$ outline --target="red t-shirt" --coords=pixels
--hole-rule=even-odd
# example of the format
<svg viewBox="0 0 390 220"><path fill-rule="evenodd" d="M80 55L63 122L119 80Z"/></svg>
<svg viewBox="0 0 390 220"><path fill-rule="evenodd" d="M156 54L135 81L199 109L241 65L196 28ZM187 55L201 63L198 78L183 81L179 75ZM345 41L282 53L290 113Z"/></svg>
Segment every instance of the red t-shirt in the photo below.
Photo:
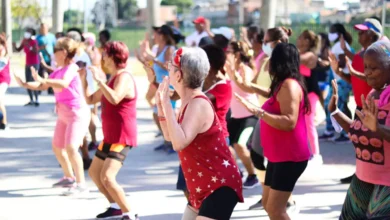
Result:
<svg viewBox="0 0 390 220"><path fill-rule="evenodd" d="M38 43L37 40L33 39L29 40L23 40L28 42L26 46L25 44L23 48L26 55L26 65L35 65L40 64L39 56L38 52L36 53L32 51L33 46L34 47L38 47Z"/></svg>
<svg viewBox="0 0 390 220"><path fill-rule="evenodd" d="M231 81L223 80L217 83L210 88L206 93L212 94L215 98L215 105L214 107L218 118L221 124L225 137L229 137L229 134L227 128L226 115L229 110L232 96L232 88L230 82Z"/></svg>
<svg viewBox="0 0 390 220"><path fill-rule="evenodd" d="M183 172L189 192L189 200L192 207L199 209L205 199L216 190L225 186L229 187L235 191L238 197L240 202L243 202L242 186L242 182L238 167L228 147L217 116L215 113L214 120L212 126L205 132L198 134L190 144L178 153ZM181 123L184 117L187 107L185 106L178 120L179 125ZM195 96L194 98L202 98L208 100L205 96Z"/></svg>
<svg viewBox="0 0 390 220"><path fill-rule="evenodd" d="M372 89L367 83L366 81L362 80L355 76L351 75L351 83L355 101L358 107L362 107L361 96L362 94L366 97ZM355 70L359 72L364 73L364 68L363 51L360 52L354 55L354 57L352 61L352 66Z"/></svg>

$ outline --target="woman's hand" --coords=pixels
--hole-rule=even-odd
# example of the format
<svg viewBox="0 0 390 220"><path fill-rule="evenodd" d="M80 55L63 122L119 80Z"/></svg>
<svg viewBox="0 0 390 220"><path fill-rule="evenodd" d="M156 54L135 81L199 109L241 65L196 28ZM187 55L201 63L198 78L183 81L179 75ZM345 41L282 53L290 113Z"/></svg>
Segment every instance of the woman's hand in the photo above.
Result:
<svg viewBox="0 0 390 220"><path fill-rule="evenodd" d="M167 104L171 105L170 102L170 98L169 81L169 77L166 76L161 84L160 84L156 93L155 101L157 105L163 107L167 105Z"/></svg>
<svg viewBox="0 0 390 220"><path fill-rule="evenodd" d="M89 69L92 73L94 80L99 83L105 82L105 78L104 80L102 77L103 74L102 74L100 69L94 66L87 67L89 68Z"/></svg>
<svg viewBox="0 0 390 220"><path fill-rule="evenodd" d="M32 76L35 81L40 83L44 83L45 79L40 76L39 75L35 68L31 66L30 68L31 70Z"/></svg>
<svg viewBox="0 0 390 220"><path fill-rule="evenodd" d="M332 80L332 85L333 91L332 96L328 105L328 109L330 113L332 113L337 109L338 97L338 86L336 80L334 80L336 79Z"/></svg>
<svg viewBox="0 0 390 220"><path fill-rule="evenodd" d="M377 118L378 112L378 106L375 104L374 97L370 97L366 102L364 95L361 96L361 97L363 108L363 110L362 111L356 110L356 113L361 120L364 125L369 129L374 132L376 132L378 128L378 122Z"/></svg>
<svg viewBox="0 0 390 220"><path fill-rule="evenodd" d="M237 100L250 112L255 115L257 115L260 110L260 108L254 104L245 99L236 93L234 94Z"/></svg>
<svg viewBox="0 0 390 220"><path fill-rule="evenodd" d="M340 35L339 39L340 41L340 45L341 49L345 51L347 49L345 40L343 35Z"/></svg>
<svg viewBox="0 0 390 220"><path fill-rule="evenodd" d="M332 69L334 72L338 72L339 68L339 63L336 57L333 53L330 53L328 58L329 58L330 65Z"/></svg>
<svg viewBox="0 0 390 220"><path fill-rule="evenodd" d="M14 74L14 77L19 86L24 87L24 83L25 84L18 75Z"/></svg>

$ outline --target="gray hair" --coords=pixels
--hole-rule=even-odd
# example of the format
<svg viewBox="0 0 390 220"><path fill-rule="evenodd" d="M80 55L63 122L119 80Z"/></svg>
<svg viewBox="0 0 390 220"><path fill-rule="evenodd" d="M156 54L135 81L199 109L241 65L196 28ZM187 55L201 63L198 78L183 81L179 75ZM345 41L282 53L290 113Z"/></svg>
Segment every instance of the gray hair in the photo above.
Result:
<svg viewBox="0 0 390 220"><path fill-rule="evenodd" d="M82 41L82 37L81 37L80 33L79 33L76 31L71 31L67 33L67 36L72 39L76 41L76 42L80 42Z"/></svg>
<svg viewBox="0 0 390 220"><path fill-rule="evenodd" d="M380 62L381 63L387 68L390 66L390 42L386 40L381 40L372 44L367 48L366 53L371 53L375 54L375 55Z"/></svg>
<svg viewBox="0 0 390 220"><path fill-rule="evenodd" d="M201 87L210 69L210 64L206 53L203 49L199 48L183 48L183 53L181 59L181 68L183 75L184 84L190 88L195 89Z"/></svg>

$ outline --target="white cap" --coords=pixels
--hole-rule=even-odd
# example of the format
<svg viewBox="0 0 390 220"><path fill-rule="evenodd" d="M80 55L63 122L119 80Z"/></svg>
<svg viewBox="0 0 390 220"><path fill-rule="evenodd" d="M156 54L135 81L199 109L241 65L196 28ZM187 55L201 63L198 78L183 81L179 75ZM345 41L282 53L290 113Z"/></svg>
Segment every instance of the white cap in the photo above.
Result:
<svg viewBox="0 0 390 220"><path fill-rule="evenodd" d="M218 34L223 35L226 39L231 40L232 38L232 32L230 28L226 27L222 27L214 29L211 30L214 34Z"/></svg>

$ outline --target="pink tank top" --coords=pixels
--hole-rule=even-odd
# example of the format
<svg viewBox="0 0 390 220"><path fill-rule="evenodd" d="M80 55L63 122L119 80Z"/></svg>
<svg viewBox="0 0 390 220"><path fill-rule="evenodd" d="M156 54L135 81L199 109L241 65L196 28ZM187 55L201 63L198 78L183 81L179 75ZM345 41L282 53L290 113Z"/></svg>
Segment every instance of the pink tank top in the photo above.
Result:
<svg viewBox="0 0 390 220"><path fill-rule="evenodd" d="M234 118L238 119L253 116L253 114L246 109L234 96L231 100L231 117ZM241 89L240 89L236 83L232 80L231 82L232 90L233 94L236 93L247 100L253 103L258 103L258 99L256 94L253 93L253 94L245 92ZM253 77L253 72L251 69L250 72L251 74L248 76L251 80ZM243 73L240 73L241 77L243 76ZM245 68L251 68L246 66Z"/></svg>
<svg viewBox="0 0 390 220"><path fill-rule="evenodd" d="M283 131L275 128L269 125L261 119L261 132L260 130L261 144L264 149L264 155L269 161L274 162L299 162L307 160L310 158L310 152L307 139L307 133L305 120L305 116L304 99L301 100L300 105L298 116L298 119L295 128L291 131ZM278 91L275 92L277 93L264 103L262 107L266 112L273 114L279 115L281 114L280 105L276 98Z"/></svg>

